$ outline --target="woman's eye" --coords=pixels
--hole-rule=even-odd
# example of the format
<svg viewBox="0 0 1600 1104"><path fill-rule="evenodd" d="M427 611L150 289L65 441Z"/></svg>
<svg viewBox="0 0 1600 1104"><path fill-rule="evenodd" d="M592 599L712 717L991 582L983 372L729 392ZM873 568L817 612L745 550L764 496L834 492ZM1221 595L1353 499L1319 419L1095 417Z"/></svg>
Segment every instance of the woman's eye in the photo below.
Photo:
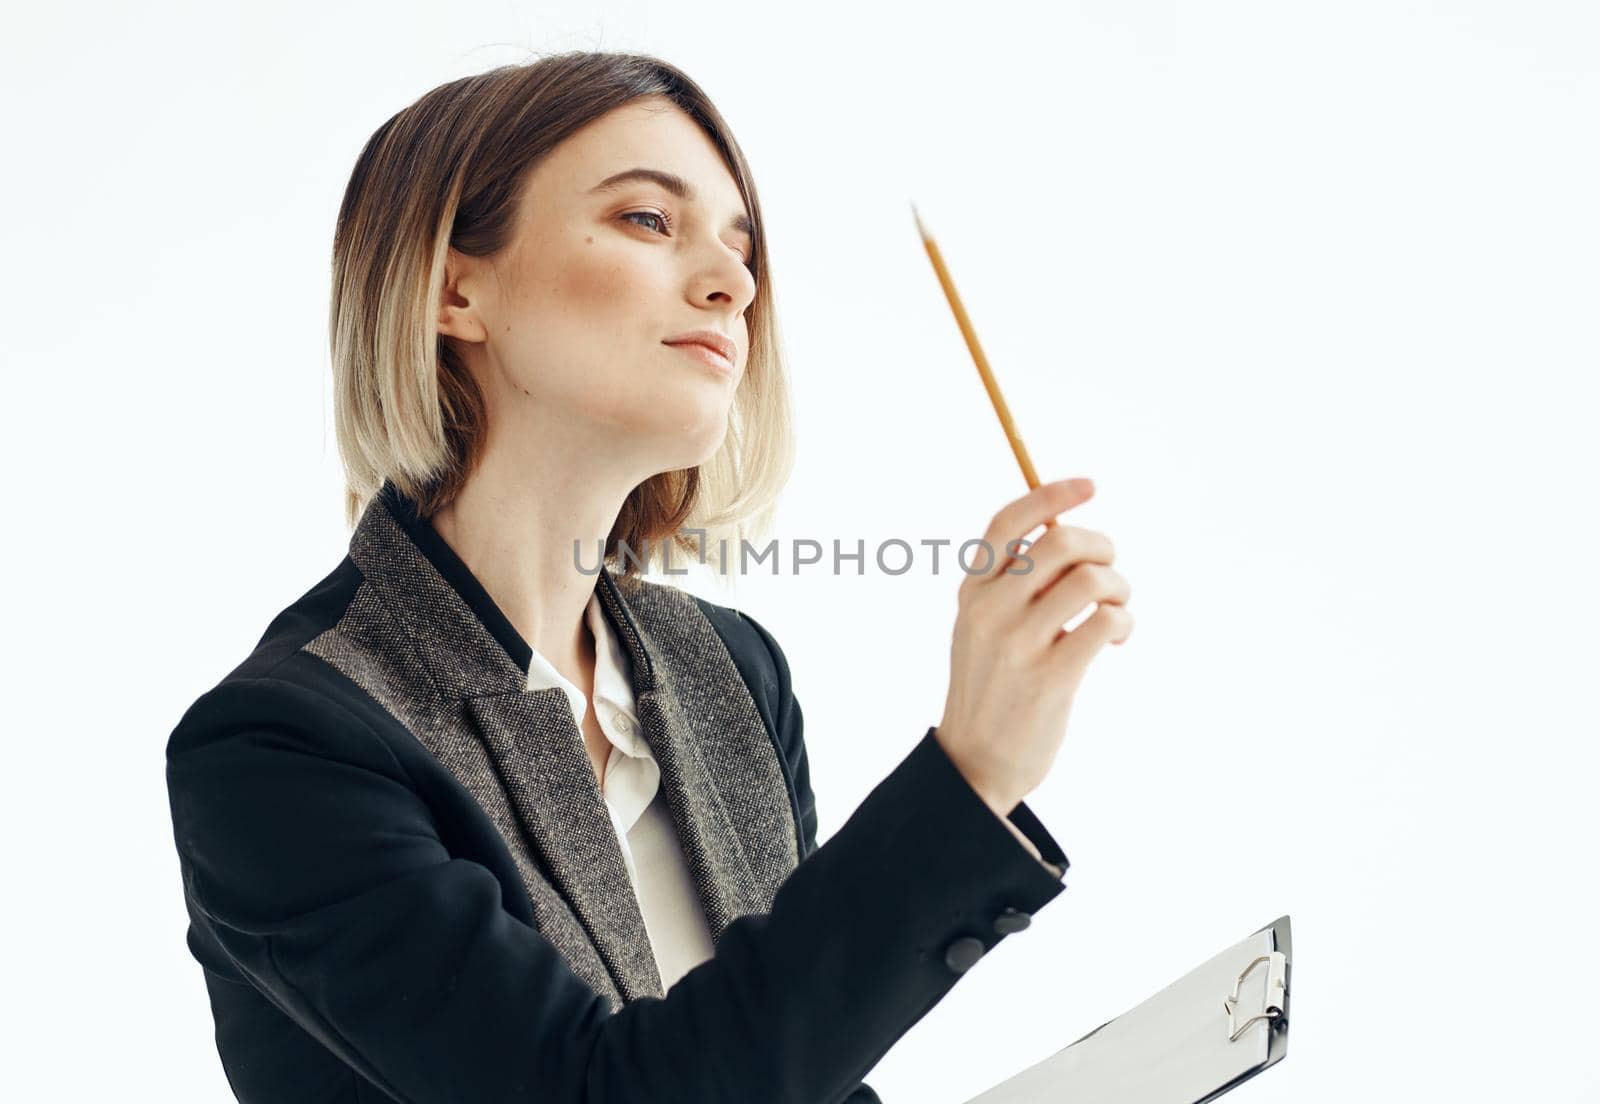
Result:
<svg viewBox="0 0 1600 1104"><path fill-rule="evenodd" d="M625 213L621 217L625 219L642 218L655 219L662 225L663 230L658 232L665 232L670 229L670 220L663 214L653 211L634 211Z"/></svg>
<svg viewBox="0 0 1600 1104"><path fill-rule="evenodd" d="M620 217L627 220L640 219L652 219L661 224L662 229L655 232L670 234L672 222L669 216L661 212L647 210L624 212ZM754 254L746 260L741 252L739 255L746 268L754 275L755 263ZM634 225L642 225L640 222Z"/></svg>

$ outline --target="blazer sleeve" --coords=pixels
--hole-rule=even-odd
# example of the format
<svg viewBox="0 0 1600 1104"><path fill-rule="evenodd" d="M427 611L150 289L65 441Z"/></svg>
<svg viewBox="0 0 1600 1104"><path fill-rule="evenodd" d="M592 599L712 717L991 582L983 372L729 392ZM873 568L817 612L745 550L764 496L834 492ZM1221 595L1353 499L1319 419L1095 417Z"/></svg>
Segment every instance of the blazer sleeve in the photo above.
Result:
<svg viewBox="0 0 1600 1104"><path fill-rule="evenodd" d="M765 673L770 675L770 695L779 702L771 721L779 748L786 761L796 790L802 846L802 861L817 849L817 812L803 730L803 714L798 696L793 692L791 671L784 650L761 622L747 612L739 611L735 620L749 626L759 639L767 658ZM1039 848L1045 860L1054 855L1060 859L1050 871L1052 877L1063 879L1069 862L1056 842L1025 803L1021 803L1007 818ZM856 1085L839 1104L882 1104L882 1100L871 1086L863 1082ZM753 692L763 681L745 674Z"/></svg>
<svg viewBox="0 0 1600 1104"><path fill-rule="evenodd" d="M931 728L837 832L789 875L768 913L740 917L723 933L712 958L692 969L662 998L638 998L614 1013L537 931L503 909L500 882L484 866L452 855L417 787L384 742L364 721L324 694L282 679L228 679L193 705L169 740L166 773L177 848L191 912L265 998L386 1094L408 1104L462 1101L615 1104L636 1102L833 1104L862 1089L860 1078L954 985L971 960L1018 928L994 919L1008 909L1032 913L1062 892L1062 884L1021 848L943 754Z"/></svg>

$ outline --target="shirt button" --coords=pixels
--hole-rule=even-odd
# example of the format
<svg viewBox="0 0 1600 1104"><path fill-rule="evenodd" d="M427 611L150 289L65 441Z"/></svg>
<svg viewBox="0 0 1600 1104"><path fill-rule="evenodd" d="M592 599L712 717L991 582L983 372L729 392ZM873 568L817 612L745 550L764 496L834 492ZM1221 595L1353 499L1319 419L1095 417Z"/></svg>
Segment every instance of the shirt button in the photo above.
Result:
<svg viewBox="0 0 1600 1104"><path fill-rule="evenodd" d="M1008 907L993 921L993 928L996 933L1002 935L1010 935L1025 929L1031 924L1031 914L1012 908Z"/></svg>
<svg viewBox="0 0 1600 1104"><path fill-rule="evenodd" d="M614 723L618 730L625 734L631 732L633 727L632 723L628 717L621 713L614 713L612 718Z"/></svg>
<svg viewBox="0 0 1600 1104"><path fill-rule="evenodd" d="M984 943L976 937L967 936L953 941L946 950L945 959L947 967L957 974L963 974L980 959L986 950Z"/></svg>

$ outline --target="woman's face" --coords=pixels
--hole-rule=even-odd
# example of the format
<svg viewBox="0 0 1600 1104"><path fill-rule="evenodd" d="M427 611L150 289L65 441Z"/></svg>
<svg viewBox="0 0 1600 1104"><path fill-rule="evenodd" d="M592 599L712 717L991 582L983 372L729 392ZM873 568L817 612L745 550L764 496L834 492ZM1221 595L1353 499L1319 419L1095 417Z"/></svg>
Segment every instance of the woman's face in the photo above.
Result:
<svg viewBox="0 0 1600 1104"><path fill-rule="evenodd" d="M755 295L751 235L738 224L749 217L737 186L708 136L672 102L655 96L614 110L565 139L527 178L513 239L493 258L470 258L451 250L438 330L454 338L489 403L491 446L517 449L519 443L608 449L613 460L639 467L639 478L703 463L721 445L735 389L743 375L749 346L745 312ZM733 341L734 371L727 375L666 341L693 330L711 330ZM686 198L642 176L602 186L607 179L633 169L654 170L681 178L690 192Z"/></svg>

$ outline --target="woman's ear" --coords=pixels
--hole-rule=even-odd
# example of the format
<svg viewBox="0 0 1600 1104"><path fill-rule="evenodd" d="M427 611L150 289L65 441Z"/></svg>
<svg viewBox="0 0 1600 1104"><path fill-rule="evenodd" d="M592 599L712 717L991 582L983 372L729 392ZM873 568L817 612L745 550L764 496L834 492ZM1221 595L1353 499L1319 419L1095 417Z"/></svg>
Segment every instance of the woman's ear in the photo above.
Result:
<svg viewBox="0 0 1600 1104"><path fill-rule="evenodd" d="M487 339L486 323L480 314L481 303L477 295L479 268L479 259L467 256L450 247L447 252L445 275L438 312L437 331L440 336L449 336L468 342L481 343Z"/></svg>

